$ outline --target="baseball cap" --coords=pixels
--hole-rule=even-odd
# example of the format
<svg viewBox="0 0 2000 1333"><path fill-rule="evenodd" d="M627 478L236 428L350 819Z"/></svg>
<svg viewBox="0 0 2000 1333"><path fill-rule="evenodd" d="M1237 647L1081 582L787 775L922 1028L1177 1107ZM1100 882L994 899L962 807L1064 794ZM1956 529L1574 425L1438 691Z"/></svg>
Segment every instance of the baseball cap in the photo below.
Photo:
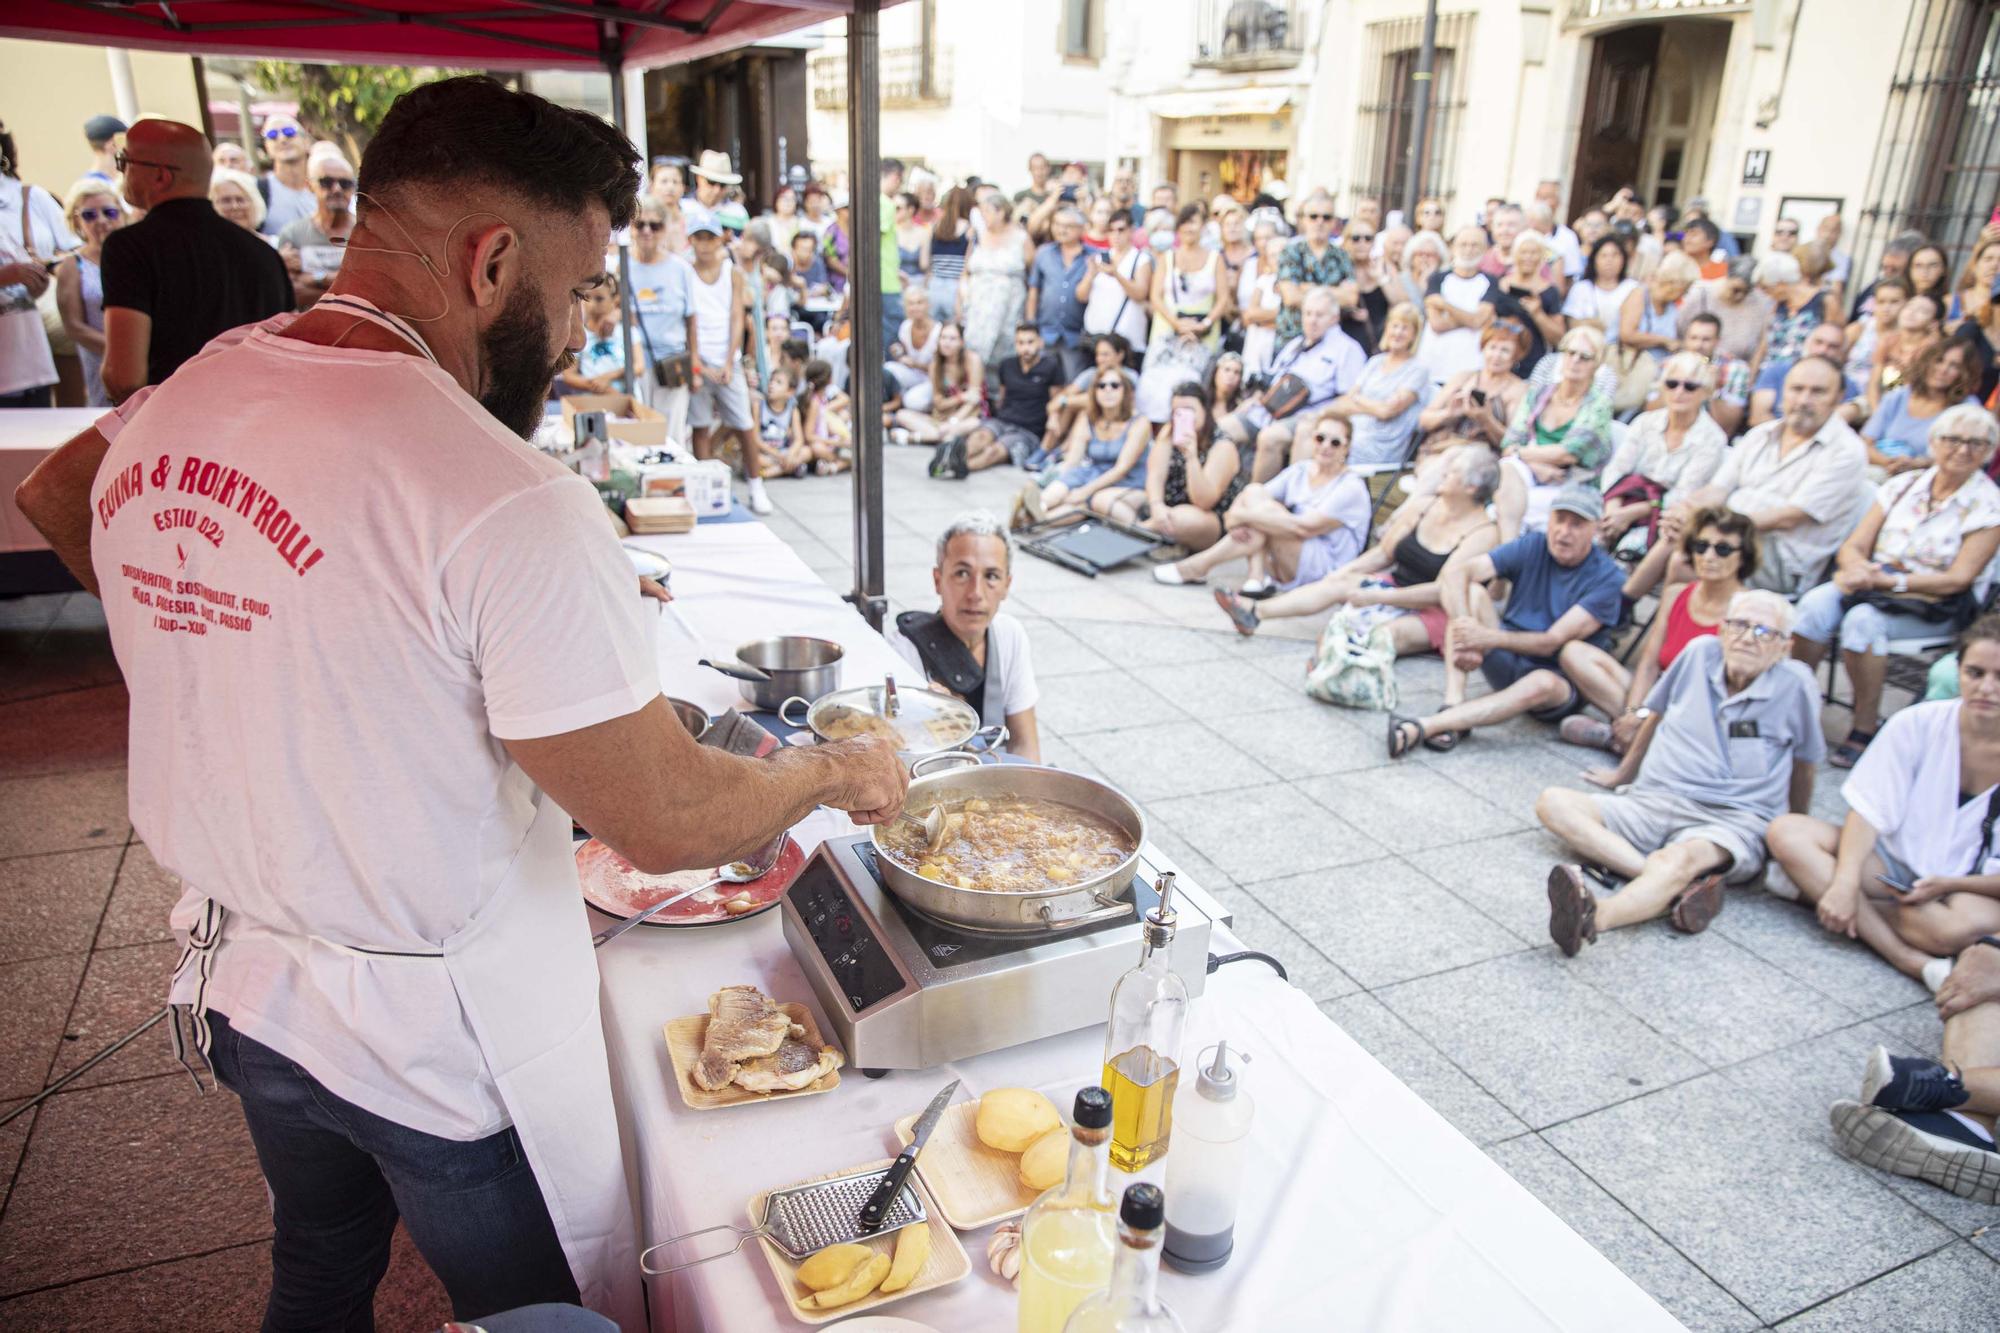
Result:
<svg viewBox="0 0 2000 1333"><path fill-rule="evenodd" d="M129 127L121 120L112 115L96 115L87 120L83 126L84 136L87 141L93 143L104 143L127 131Z"/></svg>
<svg viewBox="0 0 2000 1333"><path fill-rule="evenodd" d="M1593 523L1602 519L1604 515L1604 503L1602 494L1593 486L1586 483L1572 482L1561 487L1551 504L1551 512L1562 511L1575 515Z"/></svg>
<svg viewBox="0 0 2000 1333"><path fill-rule="evenodd" d="M685 233L689 236L704 232L713 235L722 236L722 229L714 214L705 208L684 203L682 207Z"/></svg>
<svg viewBox="0 0 2000 1333"><path fill-rule="evenodd" d="M747 209L741 203L731 202L724 202L714 210L714 219L724 232L741 232L750 224Z"/></svg>

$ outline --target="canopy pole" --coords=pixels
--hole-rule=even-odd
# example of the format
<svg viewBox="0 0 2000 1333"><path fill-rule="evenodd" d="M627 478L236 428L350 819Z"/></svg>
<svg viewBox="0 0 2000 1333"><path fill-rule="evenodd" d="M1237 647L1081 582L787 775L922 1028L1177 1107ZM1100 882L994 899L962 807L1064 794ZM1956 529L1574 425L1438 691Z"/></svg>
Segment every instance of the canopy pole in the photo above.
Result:
<svg viewBox="0 0 2000 1333"><path fill-rule="evenodd" d="M635 364L634 339L637 334L636 311L630 276L629 238L621 234L618 244L618 272L622 331L621 344L626 390L632 397L643 401L647 399L641 365ZM622 60L615 56L607 60L613 125L622 133L626 132L627 112L626 89ZM642 149L640 171L640 194L645 194L649 181Z"/></svg>
<svg viewBox="0 0 2000 1333"><path fill-rule="evenodd" d="M878 34L880 0L855 0L847 28L847 54L849 130L849 188L852 230L849 240L848 308L850 313L849 365L854 447L854 588L847 598L879 632L887 609L884 594L882 435L882 368L884 361L881 311L880 182Z"/></svg>
<svg viewBox="0 0 2000 1333"><path fill-rule="evenodd" d="M1417 204L1424 195L1424 179L1428 164L1428 141L1433 99L1436 30L1438 17L1436 0L1427 0L1416 71L1412 73L1414 107L1410 164L1404 194L1404 216L1414 219Z"/></svg>

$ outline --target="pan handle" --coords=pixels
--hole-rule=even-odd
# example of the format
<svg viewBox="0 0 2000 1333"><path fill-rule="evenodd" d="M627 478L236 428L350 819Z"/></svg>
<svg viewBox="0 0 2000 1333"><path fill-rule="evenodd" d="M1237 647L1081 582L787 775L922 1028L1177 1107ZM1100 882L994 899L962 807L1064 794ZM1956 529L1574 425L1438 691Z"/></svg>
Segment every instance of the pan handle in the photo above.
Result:
<svg viewBox="0 0 2000 1333"><path fill-rule="evenodd" d="M911 765L911 773L914 778L924 776L929 766L940 762L978 766L982 762L978 755L962 750L953 749L917 758Z"/></svg>
<svg viewBox="0 0 2000 1333"><path fill-rule="evenodd" d="M640 1256L640 1266L647 1275L667 1275L736 1253L750 1240L759 1234L759 1229L747 1230L725 1223L671 1237L645 1249ZM717 1231L727 1231L736 1234L736 1243L728 1249L685 1262L656 1267L650 1261L650 1255L687 1240Z"/></svg>
<svg viewBox="0 0 2000 1333"><path fill-rule="evenodd" d="M1001 723L978 730L967 740L966 745L979 741L988 752L1004 746L1011 734L1005 724Z"/></svg>
<svg viewBox="0 0 2000 1333"><path fill-rule="evenodd" d="M1132 911L1131 905L1114 899L1108 900L1101 895L1096 895L1096 900L1104 905L1097 909L1076 916L1058 917L1051 905L1044 902L1039 909L1039 915L1043 924L1051 929L1059 930L1107 921L1130 915Z"/></svg>
<svg viewBox="0 0 2000 1333"><path fill-rule="evenodd" d="M811 701L799 696L795 695L785 699L775 712L781 721L792 727L802 729L808 727ZM806 718L795 720L790 717L787 711L794 703L804 705L808 711Z"/></svg>

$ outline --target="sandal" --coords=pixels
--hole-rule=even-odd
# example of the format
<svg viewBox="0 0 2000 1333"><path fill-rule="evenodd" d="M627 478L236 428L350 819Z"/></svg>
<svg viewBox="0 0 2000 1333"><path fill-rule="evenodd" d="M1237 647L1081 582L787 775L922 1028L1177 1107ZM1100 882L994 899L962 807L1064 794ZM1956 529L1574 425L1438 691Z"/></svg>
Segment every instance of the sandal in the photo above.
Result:
<svg viewBox="0 0 2000 1333"><path fill-rule="evenodd" d="M1597 936L1595 925L1596 897L1587 884L1579 867L1572 864L1557 864L1549 873L1547 887L1550 909L1549 931L1551 937L1565 956L1574 957L1585 943L1594 943Z"/></svg>
<svg viewBox="0 0 2000 1333"><path fill-rule="evenodd" d="M1260 622L1256 609L1252 606L1243 602L1236 594L1225 588L1217 587L1213 591L1214 600L1230 619L1238 633L1247 638L1255 634Z"/></svg>
<svg viewBox="0 0 2000 1333"><path fill-rule="evenodd" d="M1718 871L1697 878L1691 886L1671 902L1669 910L1670 923L1677 930L1690 934L1700 934L1722 910L1725 901L1722 872Z"/></svg>
<svg viewBox="0 0 2000 1333"><path fill-rule="evenodd" d="M1829 757L1828 762L1833 767L1843 769L1852 769L1876 735L1872 732L1866 733L1851 729L1846 738Z"/></svg>
<svg viewBox="0 0 2000 1333"><path fill-rule="evenodd" d="M1422 721L1391 712L1389 716L1386 736L1388 757L1392 759L1401 759L1426 739ZM1417 731L1413 738L1405 731L1409 727L1414 727Z"/></svg>
<svg viewBox="0 0 2000 1333"><path fill-rule="evenodd" d="M1424 738L1422 744L1425 749L1438 753L1447 753L1453 750L1460 741L1470 735L1469 731L1447 731Z"/></svg>

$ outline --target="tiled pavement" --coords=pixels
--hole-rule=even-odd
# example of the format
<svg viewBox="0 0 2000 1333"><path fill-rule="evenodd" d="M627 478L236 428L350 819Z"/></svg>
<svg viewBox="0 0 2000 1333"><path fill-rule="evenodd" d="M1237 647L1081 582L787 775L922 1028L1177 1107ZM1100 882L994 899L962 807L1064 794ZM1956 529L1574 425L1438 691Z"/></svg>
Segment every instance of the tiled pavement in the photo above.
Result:
<svg viewBox="0 0 2000 1333"><path fill-rule="evenodd" d="M1480 734L1452 753L1385 762L1379 714L1349 714L1306 701L1295 682L1317 622L1239 641L1201 590L1160 588L1141 567L1093 580L1023 557L1011 605L1034 641L1045 758L1114 781L1147 806L1155 838L1233 909L1239 934L1277 957L1334 1020L1693 1329L1977 1329L2000 1323L2000 1236L1994 1211L1852 1165L1832 1149L1825 1108L1855 1089L1870 1046L1934 1051L1940 1029L1923 988L1818 928L1807 911L1741 891L1707 935L1682 937L1657 925L1612 935L1574 961L1547 944L1542 880L1556 849L1531 816L1541 786L1572 782L1589 758L1528 721ZM12 928L0 936L0 1112L156 1008L173 955L163 920L173 889L132 836L123 808L125 698L93 604L79 597L0 602L0 899ZM262 1302L269 1212L240 1117L227 1097L196 1098L153 1033L0 1132L0 1328L247 1328ZM963 507L1002 507L1019 474L983 474L959 485L925 480L918 450L890 451L887 590L900 607L928 604L931 539ZM850 494L844 479L773 483L774 529L835 587L849 584ZM403 1242L377 1308L384 1329L430 1328L446 1315L442 1292ZM1405 699L1419 708L1440 696L1442 665L1429 658L1401 664ZM1816 808L1838 815L1837 782L1824 775Z"/></svg>

